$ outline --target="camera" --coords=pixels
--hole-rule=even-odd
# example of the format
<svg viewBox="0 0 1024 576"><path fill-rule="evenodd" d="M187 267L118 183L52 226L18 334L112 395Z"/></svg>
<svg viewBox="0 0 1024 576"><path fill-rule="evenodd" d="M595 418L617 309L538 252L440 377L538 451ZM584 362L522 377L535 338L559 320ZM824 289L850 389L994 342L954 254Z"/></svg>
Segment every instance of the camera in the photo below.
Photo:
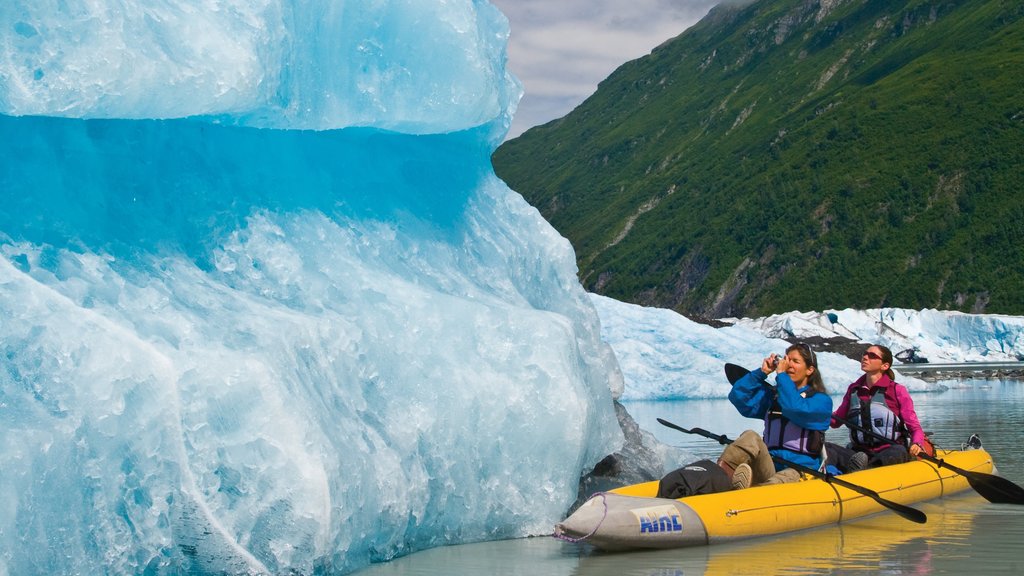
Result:
<svg viewBox="0 0 1024 576"><path fill-rule="evenodd" d="M783 357L784 357L784 354L777 354L771 364L771 366L773 369L778 367L778 365Z"/></svg>

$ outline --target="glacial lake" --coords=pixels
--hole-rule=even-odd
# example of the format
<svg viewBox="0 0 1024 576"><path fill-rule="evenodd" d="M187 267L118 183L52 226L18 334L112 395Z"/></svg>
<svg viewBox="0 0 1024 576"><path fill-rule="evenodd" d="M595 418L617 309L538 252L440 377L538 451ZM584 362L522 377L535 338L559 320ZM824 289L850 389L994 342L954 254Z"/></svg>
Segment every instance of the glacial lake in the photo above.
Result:
<svg viewBox="0 0 1024 576"><path fill-rule="evenodd" d="M1024 506L994 505L970 490L960 495L913 505L929 515L925 525L909 522L887 512L860 520L777 537L758 538L737 543L675 550L603 553L586 546L567 544L548 536L445 547L420 552L357 572L361 576L410 576L461 575L528 576L576 575L581 576L655 576L825 574L835 575L1024 574ZM940 447L957 448L973 433L979 434L1002 475L1024 486L1024 381L1005 379L942 380L948 391L913 395L921 423ZM675 445L698 457L717 457L722 447L709 440L676 432L657 424L658 416L688 428L697 426L734 437L747 428L760 429L757 421L741 418L725 399L666 402L630 402L625 406L641 426L664 442ZM846 434L839 430L829 433L830 440L844 443Z"/></svg>

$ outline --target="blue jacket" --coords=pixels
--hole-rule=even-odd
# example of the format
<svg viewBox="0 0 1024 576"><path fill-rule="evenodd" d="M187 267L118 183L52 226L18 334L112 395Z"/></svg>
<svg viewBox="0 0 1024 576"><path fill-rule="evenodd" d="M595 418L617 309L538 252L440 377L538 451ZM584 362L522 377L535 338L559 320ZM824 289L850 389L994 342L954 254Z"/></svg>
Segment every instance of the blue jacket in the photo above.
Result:
<svg viewBox="0 0 1024 576"><path fill-rule="evenodd" d="M790 377L785 373L776 374L777 386L773 387L767 383L767 375L758 367L736 382L729 395L729 400L743 416L764 420L776 396L783 415L796 425L811 430L826 431L829 427L832 411L832 399L828 394L818 393L802 396L811 389L808 385L798 390ZM771 455L808 467L818 469L821 464L821 459L783 449L770 450ZM787 466L776 463L776 470L782 470Z"/></svg>

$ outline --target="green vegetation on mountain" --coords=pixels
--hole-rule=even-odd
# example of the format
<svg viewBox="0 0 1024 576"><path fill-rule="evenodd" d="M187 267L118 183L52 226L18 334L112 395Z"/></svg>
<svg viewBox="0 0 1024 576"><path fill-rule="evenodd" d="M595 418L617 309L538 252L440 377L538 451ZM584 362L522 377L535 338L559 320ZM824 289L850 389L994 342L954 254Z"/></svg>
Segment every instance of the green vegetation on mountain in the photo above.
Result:
<svg viewBox="0 0 1024 576"><path fill-rule="evenodd" d="M537 208L574 245L584 287L622 300L674 309L695 317L754 316L792 310L890 306L1024 315L1024 4L1016 0L761 0L742 7L721 5L690 29L640 59L625 64L599 85L597 92L566 117L535 128L499 147L493 158L496 173Z"/></svg>

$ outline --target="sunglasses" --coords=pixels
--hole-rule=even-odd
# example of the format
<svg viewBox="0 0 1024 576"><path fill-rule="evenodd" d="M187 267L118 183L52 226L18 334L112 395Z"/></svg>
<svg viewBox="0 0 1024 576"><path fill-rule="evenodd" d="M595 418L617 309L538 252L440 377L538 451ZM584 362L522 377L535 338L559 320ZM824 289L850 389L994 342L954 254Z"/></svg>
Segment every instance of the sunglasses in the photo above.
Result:
<svg viewBox="0 0 1024 576"><path fill-rule="evenodd" d="M865 351L863 354L864 357L875 360L882 360L881 356L873 352L869 351Z"/></svg>
<svg viewBox="0 0 1024 576"><path fill-rule="evenodd" d="M796 345L802 348L807 351L807 356L809 357L810 361L809 365L816 366L816 357L814 353L809 344L801 342Z"/></svg>

